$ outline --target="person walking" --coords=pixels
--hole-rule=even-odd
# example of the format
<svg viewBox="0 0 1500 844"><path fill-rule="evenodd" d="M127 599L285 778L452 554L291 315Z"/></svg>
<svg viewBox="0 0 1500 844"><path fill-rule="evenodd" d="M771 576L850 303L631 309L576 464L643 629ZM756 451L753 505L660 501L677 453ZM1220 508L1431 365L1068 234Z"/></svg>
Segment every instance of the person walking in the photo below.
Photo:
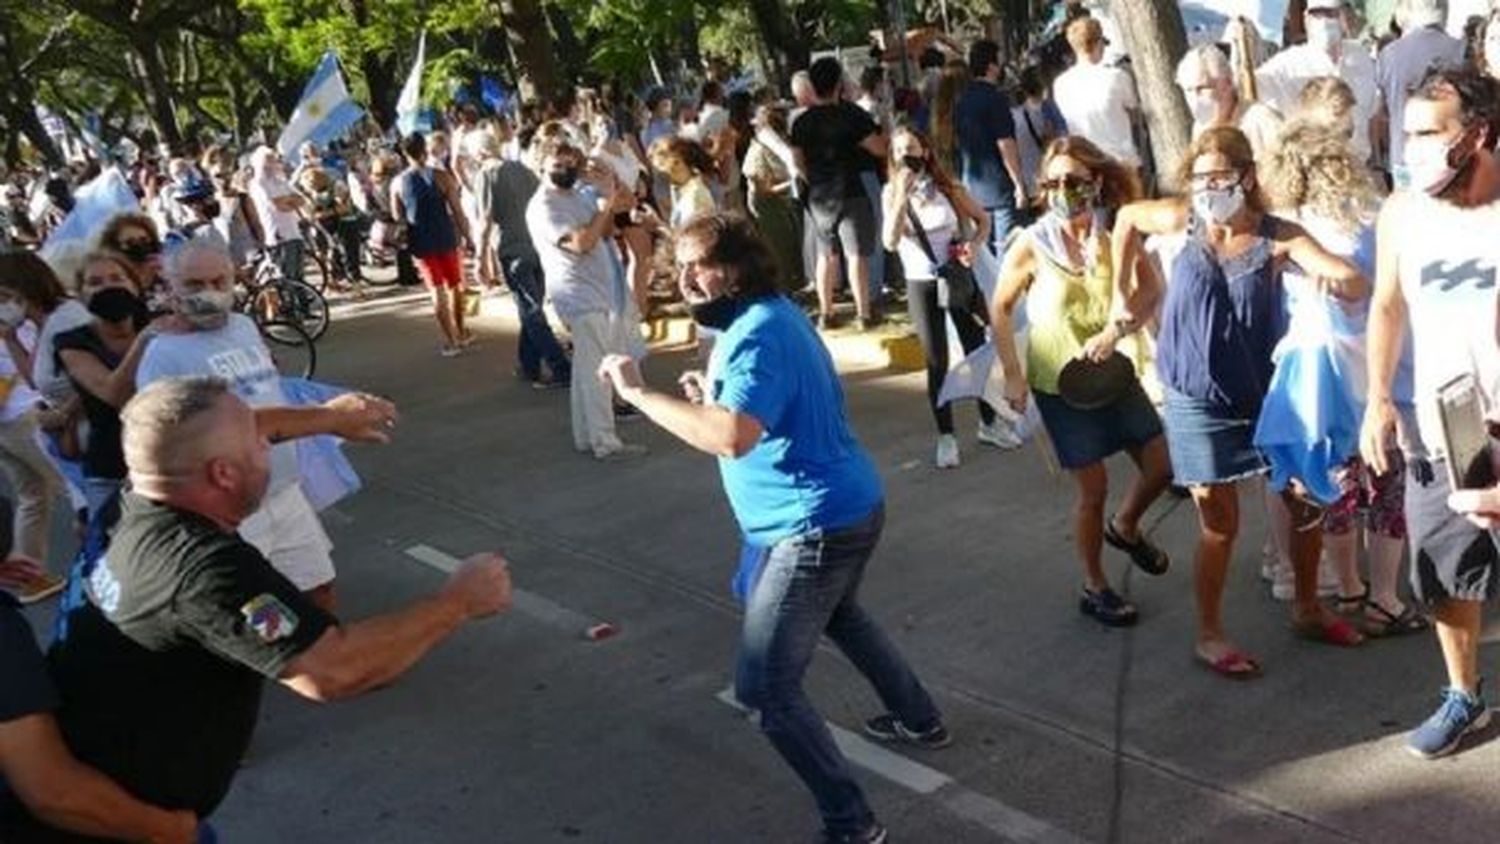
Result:
<svg viewBox="0 0 1500 844"><path fill-rule="evenodd" d="M499 264L499 273L492 267L486 271L487 277L503 276L517 308L520 328L517 338L517 357L520 375L538 389L571 387L571 363L548 322L544 307L545 286L541 262L526 222L527 204L540 188L540 181L532 170L517 160L503 159L497 155L501 145L509 141L510 123L503 122L499 125L500 135L482 135L480 141L483 164L477 178L477 199L483 226L479 243L495 245L482 253L482 258Z"/></svg>
<svg viewBox="0 0 1500 844"><path fill-rule="evenodd" d="M435 315L442 342L439 353L444 357L455 357L474 340L466 325L462 254L463 244L469 240L466 217L462 208L457 180L450 172L432 165L424 136L420 132L407 135L401 142L408 166L392 185L392 216L406 224L407 244L419 273L431 292Z"/></svg>
<svg viewBox="0 0 1500 844"><path fill-rule="evenodd" d="M1437 710L1407 736L1407 750L1427 760L1453 753L1466 735L1484 727L1490 718L1478 665L1484 602L1500 594L1500 551L1497 547L1495 489L1455 491L1450 476L1448 447L1437 395L1452 379L1476 374L1479 387L1493 403L1500 361L1496 359L1497 274L1500 270L1500 243L1493 235L1500 223L1500 165L1495 158L1496 126L1500 124L1500 82L1474 71L1439 70L1426 77L1408 98L1404 112L1406 186L1387 199L1376 225L1377 270L1368 334L1369 394L1360 436L1362 457L1378 476L1393 470L1386 450L1399 422L1407 465L1405 506L1415 598L1432 609L1447 678ZM1415 420L1402 412L1393 388L1403 346L1409 345L1413 355Z"/></svg>
<svg viewBox="0 0 1500 844"><path fill-rule="evenodd" d="M799 308L777 292L774 261L747 219L716 214L690 222L678 235L679 287L697 322L721 332L706 372L688 372L682 378L687 400L646 387L632 358L608 355L597 369L623 397L658 425L696 449L717 456L726 493L747 544L736 581L746 607L735 686L738 701L759 712L761 730L813 794L823 820L823 841L833 844L880 844L888 839L826 725L803 690L803 678L821 635L826 634L872 683L889 712L866 721L865 732L879 740L935 749L953 741L930 695L880 627L859 604L859 588L884 526L883 490L875 466L849 428L839 379L829 353Z"/></svg>
<svg viewBox="0 0 1500 844"><path fill-rule="evenodd" d="M1331 294L1348 301L1367 296L1368 282L1352 264L1323 250L1301 227L1267 214L1250 142L1237 128L1217 127L1206 131L1193 142L1182 165L1181 182L1191 187L1188 196L1138 202L1121 208L1110 240L1119 300L1130 304L1129 322L1139 324L1157 299L1161 306L1156 363L1165 391L1164 420L1174 480L1188 488L1199 511L1200 529L1194 572L1198 617L1196 657L1210 669L1233 680L1259 676L1260 662L1232 644L1221 622L1222 595L1240 521L1237 481L1263 474L1267 465L1253 443L1254 428L1273 369L1272 352L1283 332L1281 271L1288 261L1321 278ZM1282 496L1294 518L1290 549L1294 573L1293 631L1304 638L1341 646L1359 645L1361 634L1318 602L1317 585L1320 539L1316 511L1289 489ZM1143 236L1187 233L1185 244L1170 269L1164 296L1137 278Z"/></svg>
<svg viewBox="0 0 1500 844"><path fill-rule="evenodd" d="M890 170L894 176L884 190L884 246L900 255L906 278L906 299L911 322L922 348L926 364L927 397L938 431L934 465L941 469L958 467L960 460L951 405L937 400L949 369L947 324L951 322L966 353L982 347L985 341L983 297L972 277L974 257L988 243L990 216L950 176L932 150L929 141L915 129L903 127L892 134ZM994 409L981 399L979 403L980 421L977 436L979 442L1003 448L1014 448L1020 444L1009 428L998 423ZM962 288L943 277L950 272L966 278Z"/></svg>
<svg viewBox="0 0 1500 844"><path fill-rule="evenodd" d="M1048 206L1045 215L1021 234L1005 255L993 310L995 344L1006 375L1006 401L1020 414L1034 400L1061 467L1072 475L1076 488L1073 535L1085 577L1078 604L1081 612L1108 626L1127 626L1138 620L1137 608L1111 588L1100 557L1105 542L1126 553L1139 568L1152 575L1163 575L1171 564L1168 555L1141 533L1140 522L1147 509L1168 488L1171 474L1161 421L1133 370L1112 397L1079 407L1078 399L1063 392L1063 373L1070 367L1114 363L1118 345L1142 326L1127 315L1114 313L1109 226L1117 209L1140 196L1140 185L1133 171L1082 137L1066 136L1051 143L1044 152L1037 185ZM1104 460L1124 450L1139 471L1117 513L1106 516L1109 480ZM1029 330L1025 367L1018 354L1013 329L1015 308L1026 297Z"/></svg>

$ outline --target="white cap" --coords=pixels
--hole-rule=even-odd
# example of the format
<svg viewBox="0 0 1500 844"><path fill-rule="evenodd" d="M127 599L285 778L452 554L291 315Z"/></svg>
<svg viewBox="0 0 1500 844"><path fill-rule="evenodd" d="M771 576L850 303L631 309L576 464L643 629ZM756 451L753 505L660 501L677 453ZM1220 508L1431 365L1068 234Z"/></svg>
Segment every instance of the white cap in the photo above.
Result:
<svg viewBox="0 0 1500 844"><path fill-rule="evenodd" d="M1314 11L1341 10L1346 4L1341 0L1307 0L1306 5L1306 11L1310 12Z"/></svg>

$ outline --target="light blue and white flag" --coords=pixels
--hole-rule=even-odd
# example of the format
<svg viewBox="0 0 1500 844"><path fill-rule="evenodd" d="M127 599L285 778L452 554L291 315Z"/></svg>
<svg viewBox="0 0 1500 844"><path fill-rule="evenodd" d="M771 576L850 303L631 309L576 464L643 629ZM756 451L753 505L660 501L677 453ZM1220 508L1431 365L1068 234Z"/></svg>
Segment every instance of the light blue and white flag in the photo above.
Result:
<svg viewBox="0 0 1500 844"><path fill-rule="evenodd" d="M408 135L421 129L421 79L423 74L425 61L425 29L421 34L416 59L401 91L396 105L397 121L396 125L400 135Z"/></svg>
<svg viewBox="0 0 1500 844"><path fill-rule="evenodd" d="M352 99L337 60L336 54L330 50L323 55L312 77L307 84L291 118L277 142L277 147L286 161L295 168L300 157L299 147L308 140L321 146L343 134L363 116L364 112Z"/></svg>

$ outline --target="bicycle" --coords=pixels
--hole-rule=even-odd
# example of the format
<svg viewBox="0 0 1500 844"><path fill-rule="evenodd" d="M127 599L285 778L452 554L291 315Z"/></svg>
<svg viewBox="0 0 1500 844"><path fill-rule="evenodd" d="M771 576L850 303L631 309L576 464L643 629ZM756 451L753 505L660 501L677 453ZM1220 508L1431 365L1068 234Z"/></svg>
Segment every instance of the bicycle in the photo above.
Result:
<svg viewBox="0 0 1500 844"><path fill-rule="evenodd" d="M244 290L239 310L250 316L263 330L267 324L277 322L294 324L313 341L320 339L327 329L330 319L329 305L325 297L314 287L306 282L287 278L268 253L262 253L252 261L249 277L243 281Z"/></svg>
<svg viewBox="0 0 1500 844"><path fill-rule="evenodd" d="M267 346L278 371L282 376L311 379L316 371L317 353L315 341L295 323L275 320L263 324L257 323L262 337L268 341Z"/></svg>

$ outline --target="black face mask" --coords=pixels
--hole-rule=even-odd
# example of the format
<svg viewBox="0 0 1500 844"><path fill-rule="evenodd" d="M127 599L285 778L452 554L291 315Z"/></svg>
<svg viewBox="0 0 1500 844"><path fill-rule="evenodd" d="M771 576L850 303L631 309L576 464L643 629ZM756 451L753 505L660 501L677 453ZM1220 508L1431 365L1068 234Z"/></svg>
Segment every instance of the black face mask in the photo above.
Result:
<svg viewBox="0 0 1500 844"><path fill-rule="evenodd" d="M691 315L696 323L707 328L721 331L727 329L742 310L742 303L738 298L727 296L720 296L708 301L689 306Z"/></svg>
<svg viewBox="0 0 1500 844"><path fill-rule="evenodd" d="M212 199L199 203L197 206L204 219L213 220L218 218L222 210L220 202L216 199Z"/></svg>
<svg viewBox="0 0 1500 844"><path fill-rule="evenodd" d="M129 289L118 287L109 287L95 293L87 302L87 308L91 314L107 322L116 323L129 319L134 319L138 321L146 315L146 307L144 301Z"/></svg>
<svg viewBox="0 0 1500 844"><path fill-rule="evenodd" d="M902 158L902 162L906 167L916 173L921 173L925 170L927 163L925 158L921 156L913 156L909 155Z"/></svg>
<svg viewBox="0 0 1500 844"><path fill-rule="evenodd" d="M549 179L557 188L565 190L570 189L576 184L579 176L579 169L575 167L566 168L555 170L549 172Z"/></svg>

